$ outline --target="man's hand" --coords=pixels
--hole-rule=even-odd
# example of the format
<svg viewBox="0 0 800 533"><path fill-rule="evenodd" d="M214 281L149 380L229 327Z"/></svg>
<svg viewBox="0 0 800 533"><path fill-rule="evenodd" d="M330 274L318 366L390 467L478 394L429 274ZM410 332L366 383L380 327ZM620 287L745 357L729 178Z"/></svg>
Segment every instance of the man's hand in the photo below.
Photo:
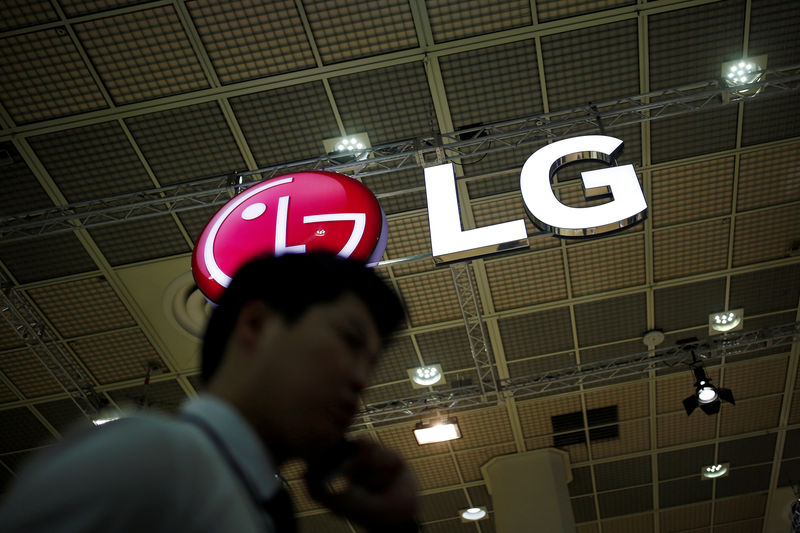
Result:
<svg viewBox="0 0 800 533"><path fill-rule="evenodd" d="M346 458L340 457L336 458L338 469L330 465L332 472L318 472L311 465L306 476L307 485L311 496L334 512L359 524L371 531L390 533L414 533L418 531L416 520L418 510L417 483L413 471L401 456L388 448L367 440L359 440L350 444Z"/></svg>

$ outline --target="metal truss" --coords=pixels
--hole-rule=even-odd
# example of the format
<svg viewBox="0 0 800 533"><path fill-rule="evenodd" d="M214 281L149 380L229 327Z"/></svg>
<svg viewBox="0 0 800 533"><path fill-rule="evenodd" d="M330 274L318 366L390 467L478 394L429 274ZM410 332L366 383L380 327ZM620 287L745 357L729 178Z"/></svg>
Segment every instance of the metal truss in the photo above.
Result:
<svg viewBox="0 0 800 533"><path fill-rule="evenodd" d="M470 268L470 262L459 262L451 265L450 267L464 321L472 355L476 368L482 401L487 401L487 395L496 394L498 390L498 385L490 345L487 341L485 325L482 318Z"/></svg>
<svg viewBox="0 0 800 533"><path fill-rule="evenodd" d="M37 312L15 289L11 288L7 280L0 273L0 312L8 323L17 333L27 346L89 420L102 408L105 402L95 390L91 382L77 363L61 344L56 336L40 317Z"/></svg>
<svg viewBox="0 0 800 533"><path fill-rule="evenodd" d="M50 234L219 205L226 202L230 194L274 176L304 170L323 170L338 171L358 178L426 166L439 162L512 149L576 135L605 132L622 126L714 108L730 104L800 91L800 65L766 70L760 81L733 89L719 79L600 102L590 103L585 106L422 138L417 138L367 149L368 158L359 160L340 154L329 154L318 158L198 180L194 182L90 201L70 204L16 215L0 217L0 241L9 242Z"/></svg>
<svg viewBox="0 0 800 533"><path fill-rule="evenodd" d="M728 334L702 341L696 340L685 342L681 344L600 361L552 370L526 376L499 380L499 398L523 398L566 391L582 385L597 385L614 382L627 378L641 378L650 372L684 367L688 370L695 357L706 364L713 364L726 357L748 354L757 357L759 351L790 345L800 340L800 321L780 326L745 332ZM428 415L432 413L491 405L491 401L484 400L480 385L471 384L463 387L422 394L407 398L369 404L358 416L354 426L362 426L370 423L400 420ZM687 372L687 390L691 390L693 380Z"/></svg>

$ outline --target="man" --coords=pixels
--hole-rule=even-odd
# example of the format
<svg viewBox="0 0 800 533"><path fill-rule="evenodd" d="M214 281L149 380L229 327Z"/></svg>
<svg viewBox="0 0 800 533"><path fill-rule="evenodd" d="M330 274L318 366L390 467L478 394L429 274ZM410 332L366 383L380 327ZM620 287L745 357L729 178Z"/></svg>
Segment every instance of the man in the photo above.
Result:
<svg viewBox="0 0 800 533"><path fill-rule="evenodd" d="M416 479L408 466L397 454L371 441L343 441L344 434L357 411L358 398L379 355L382 340L394 330L403 315L398 299L373 272L359 264L327 254L305 254L257 259L240 268L208 322L203 344L202 377L206 384L205 393L187 403L177 420L147 415L128 417L67 440L29 467L0 507L0 525L5 532L80 531L294 532L291 506L277 474L279 466L293 457L305 460L309 466L306 481L310 495L335 512L375 532L416 532Z"/></svg>

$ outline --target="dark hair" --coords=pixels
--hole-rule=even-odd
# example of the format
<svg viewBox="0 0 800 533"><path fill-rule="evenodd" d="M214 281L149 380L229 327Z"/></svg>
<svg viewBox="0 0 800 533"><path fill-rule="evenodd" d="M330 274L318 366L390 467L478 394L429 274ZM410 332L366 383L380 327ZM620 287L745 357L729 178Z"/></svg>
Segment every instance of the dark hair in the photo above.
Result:
<svg viewBox="0 0 800 533"><path fill-rule="evenodd" d="M366 304L382 337L387 337L397 328L403 317L403 307L398 297L378 276L372 269L357 261L344 259L329 253L312 252L304 254L289 254L277 257L267 256L252 260L241 267L233 278L210 317L204 335L202 351L202 378L205 383L212 377L224 355L225 349L241 309L245 303L254 300L261 300L289 322L296 321L311 305L335 300L346 292L352 292Z"/></svg>

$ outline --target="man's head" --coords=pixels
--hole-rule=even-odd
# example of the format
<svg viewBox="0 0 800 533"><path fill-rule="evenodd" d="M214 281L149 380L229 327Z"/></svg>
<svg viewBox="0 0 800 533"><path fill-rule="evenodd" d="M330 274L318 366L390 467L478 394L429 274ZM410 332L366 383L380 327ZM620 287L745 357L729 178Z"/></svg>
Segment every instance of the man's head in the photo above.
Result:
<svg viewBox="0 0 800 533"><path fill-rule="evenodd" d="M331 444L341 438L357 407L357 399L381 348L381 340L396 328L402 317L402 307L396 296L371 270L358 263L327 254L293 254L253 260L238 271L209 320L203 344L203 377L213 391L231 400L254 426L279 460L292 455L306 455Z"/></svg>

